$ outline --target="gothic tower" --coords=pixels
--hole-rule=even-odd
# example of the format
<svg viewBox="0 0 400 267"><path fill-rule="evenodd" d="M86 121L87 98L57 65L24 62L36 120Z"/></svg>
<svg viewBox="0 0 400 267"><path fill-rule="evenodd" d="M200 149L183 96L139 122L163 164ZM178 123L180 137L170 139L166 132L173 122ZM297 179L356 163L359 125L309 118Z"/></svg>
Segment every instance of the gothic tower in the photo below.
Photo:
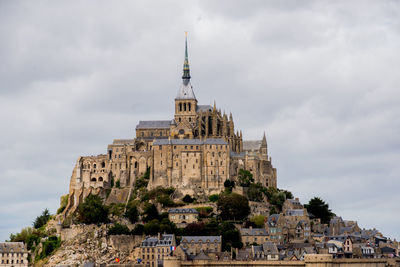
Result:
<svg viewBox="0 0 400 267"><path fill-rule="evenodd" d="M189 137L193 137L193 130L196 123L197 112L196 114L197 107L197 100L194 93L193 88L190 82L190 71L188 58L187 39L186 35L185 44L185 57L184 61L183 68L182 84L175 99L175 122L179 130L178 135L184 135Z"/></svg>

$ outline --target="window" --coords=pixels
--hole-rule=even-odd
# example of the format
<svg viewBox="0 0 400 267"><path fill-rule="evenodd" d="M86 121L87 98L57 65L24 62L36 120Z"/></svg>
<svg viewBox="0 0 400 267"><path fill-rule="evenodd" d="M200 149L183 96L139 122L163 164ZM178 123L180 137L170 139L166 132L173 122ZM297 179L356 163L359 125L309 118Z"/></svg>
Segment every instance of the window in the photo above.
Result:
<svg viewBox="0 0 400 267"><path fill-rule="evenodd" d="M94 164L93 167L96 168L96 164Z"/></svg>
<svg viewBox="0 0 400 267"><path fill-rule="evenodd" d="M184 103L184 111L186 111L186 103Z"/></svg>
<svg viewBox="0 0 400 267"><path fill-rule="evenodd" d="M162 150L162 145L159 145L159 150Z"/></svg>
<svg viewBox="0 0 400 267"><path fill-rule="evenodd" d="M188 103L188 108L190 112L191 110L191 103ZM190 122L190 119L189 120Z"/></svg>
<svg viewBox="0 0 400 267"><path fill-rule="evenodd" d="M179 103L179 111L182 111L182 103Z"/></svg>
<svg viewBox="0 0 400 267"><path fill-rule="evenodd" d="M160 165L162 166L162 161L160 161Z"/></svg>
<svg viewBox="0 0 400 267"><path fill-rule="evenodd" d="M144 132L141 132L141 136L144 137ZM118 150L117 149L117 151L118 151Z"/></svg>
<svg viewBox="0 0 400 267"><path fill-rule="evenodd" d="M191 118L189 116L189 122L191 122Z"/></svg>
<svg viewBox="0 0 400 267"><path fill-rule="evenodd" d="M193 163L193 169L195 169L195 165Z"/></svg>
<svg viewBox="0 0 400 267"><path fill-rule="evenodd" d="M162 132L160 131L159 135L162 136Z"/></svg>
<svg viewBox="0 0 400 267"><path fill-rule="evenodd" d="M187 149L187 146L185 146L185 149Z"/></svg>
<svg viewBox="0 0 400 267"><path fill-rule="evenodd" d="M102 162L102 168L105 168L105 162Z"/></svg>
<svg viewBox="0 0 400 267"><path fill-rule="evenodd" d="M193 146L191 146L191 149L193 149Z"/></svg>
<svg viewBox="0 0 400 267"><path fill-rule="evenodd" d="M181 122L181 118L179 118L178 121Z"/></svg>
<svg viewBox="0 0 400 267"><path fill-rule="evenodd" d="M176 149L176 146L174 146L174 149Z"/></svg>
<svg viewBox="0 0 400 267"><path fill-rule="evenodd" d="M176 162L176 166L178 166L178 162Z"/></svg>
<svg viewBox="0 0 400 267"><path fill-rule="evenodd" d="M198 145L197 147L196 145L196 149L199 149Z"/></svg>
<svg viewBox="0 0 400 267"><path fill-rule="evenodd" d="M153 132L151 132L151 136L153 136Z"/></svg>

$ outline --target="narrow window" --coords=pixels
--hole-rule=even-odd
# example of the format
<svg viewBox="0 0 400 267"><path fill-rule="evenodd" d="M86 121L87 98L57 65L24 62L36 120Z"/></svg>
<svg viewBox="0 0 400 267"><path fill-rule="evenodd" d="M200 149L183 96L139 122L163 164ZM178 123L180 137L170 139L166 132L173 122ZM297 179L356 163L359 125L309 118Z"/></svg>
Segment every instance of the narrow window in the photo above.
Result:
<svg viewBox="0 0 400 267"><path fill-rule="evenodd" d="M184 103L184 111L186 111L186 103Z"/></svg>
<svg viewBox="0 0 400 267"><path fill-rule="evenodd" d="M179 103L179 111L182 111L182 103Z"/></svg>
<svg viewBox="0 0 400 267"><path fill-rule="evenodd" d="M191 110L191 103L188 103L188 106L190 112ZM189 119L189 121L190 121L190 120Z"/></svg>

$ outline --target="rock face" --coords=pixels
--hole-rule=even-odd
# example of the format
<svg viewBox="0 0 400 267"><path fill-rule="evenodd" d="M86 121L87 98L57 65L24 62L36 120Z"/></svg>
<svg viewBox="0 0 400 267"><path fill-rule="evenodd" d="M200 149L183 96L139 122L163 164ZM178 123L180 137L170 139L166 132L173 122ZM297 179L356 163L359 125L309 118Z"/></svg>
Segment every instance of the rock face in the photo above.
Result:
<svg viewBox="0 0 400 267"><path fill-rule="evenodd" d="M137 236L120 235L116 236L107 236L107 226L105 225L98 226L94 225L73 225L71 228L63 229L61 231L62 244L55 254L51 256L45 266L66 265L75 266L83 264L87 262L93 262L97 265L114 263L117 256L120 259L121 263L134 262L136 259L135 248L139 246L143 236Z"/></svg>

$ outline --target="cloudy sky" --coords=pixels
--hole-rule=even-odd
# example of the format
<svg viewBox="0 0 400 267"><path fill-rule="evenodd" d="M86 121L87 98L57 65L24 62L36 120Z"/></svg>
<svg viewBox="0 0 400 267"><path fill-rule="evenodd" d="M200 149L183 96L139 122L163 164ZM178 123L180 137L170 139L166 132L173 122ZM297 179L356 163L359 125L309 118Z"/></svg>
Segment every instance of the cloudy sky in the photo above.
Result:
<svg viewBox="0 0 400 267"><path fill-rule="evenodd" d="M173 115L174 98L180 84L184 52L184 31L189 31L189 55L193 86L200 104L210 104L215 100L219 108L233 114L236 126L243 131L244 139L260 139L266 130L270 154L278 171L278 186L292 191L304 203L314 196L319 196L328 202L333 211L346 219L358 220L360 227L371 228L376 227L389 237L400 239L400 85L400 1L112 1L10 1L0 1L0 152L0 241L8 238L10 233L30 225L46 206L54 213L59 205L59 196L68 193L69 179L78 156L105 153L107 145L115 138L132 138L138 120L171 119Z"/></svg>

